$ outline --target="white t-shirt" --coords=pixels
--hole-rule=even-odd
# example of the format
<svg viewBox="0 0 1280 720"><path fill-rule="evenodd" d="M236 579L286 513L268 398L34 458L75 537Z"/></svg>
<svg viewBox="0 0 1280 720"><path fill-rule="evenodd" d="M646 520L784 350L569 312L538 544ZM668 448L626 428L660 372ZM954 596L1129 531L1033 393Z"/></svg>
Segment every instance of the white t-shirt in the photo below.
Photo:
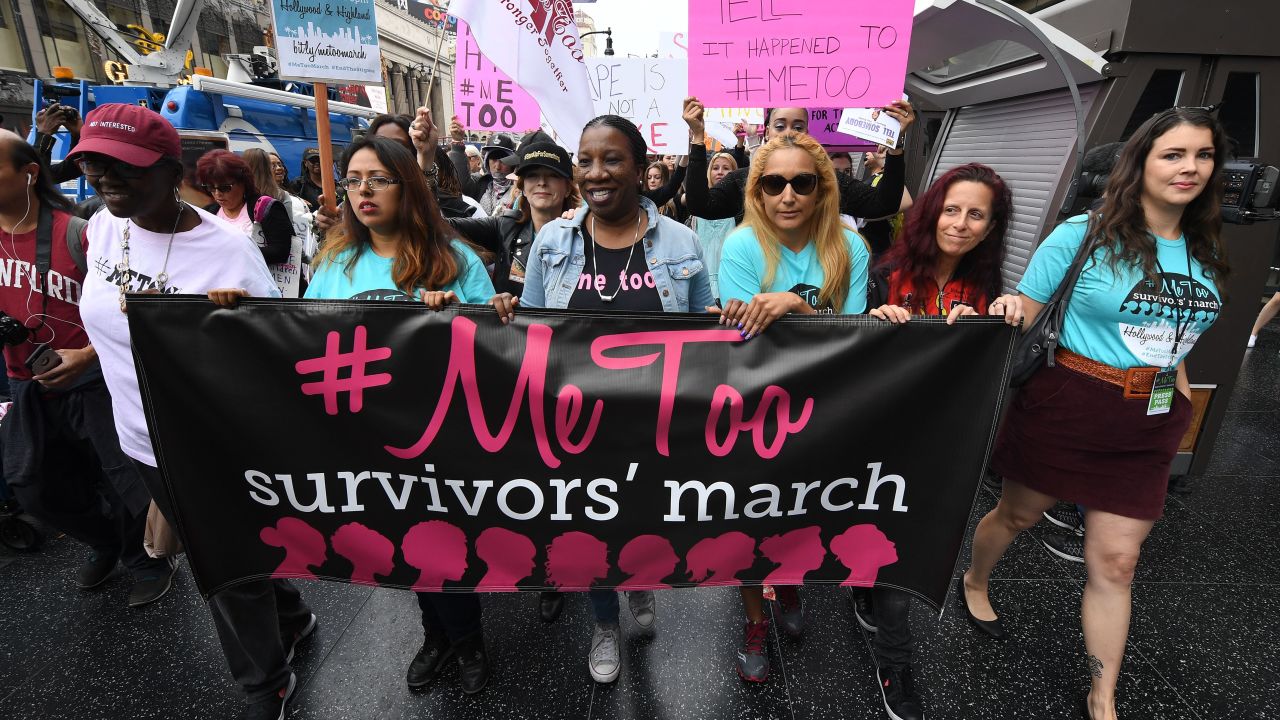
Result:
<svg viewBox="0 0 1280 720"><path fill-rule="evenodd" d="M127 315L119 310L121 243L127 222L104 209L93 217L88 226L87 270L80 307L81 316L97 354L112 398L114 417L122 451L132 458L152 466L157 466L145 418L131 347ZM166 294L204 294L215 288L242 288L256 297L279 297L280 292L255 244L238 229L202 210L192 207L202 221L195 229L174 235L167 269L164 260L169 243L169 233L153 233L130 223L128 292L137 292L158 287L154 278L165 268L169 277Z"/></svg>

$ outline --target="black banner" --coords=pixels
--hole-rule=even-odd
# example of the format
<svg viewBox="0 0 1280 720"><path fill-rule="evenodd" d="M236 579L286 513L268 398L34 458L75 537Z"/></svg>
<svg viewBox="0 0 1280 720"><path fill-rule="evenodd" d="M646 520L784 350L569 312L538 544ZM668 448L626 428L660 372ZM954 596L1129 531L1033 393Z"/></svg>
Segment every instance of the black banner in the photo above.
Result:
<svg viewBox="0 0 1280 720"><path fill-rule="evenodd" d="M314 578L429 590L639 589L705 585L825 583L901 586L938 606L946 592L994 429L1014 332L998 320L970 319L953 326L921 319L898 328L871 318L831 316L785 318L748 342L707 315L592 313L521 310L512 325L502 325L490 308L469 306L434 313L415 303L249 299L233 310L217 309L204 298L139 296L129 296L130 327L157 458L176 503L176 520L202 593L263 576Z"/></svg>

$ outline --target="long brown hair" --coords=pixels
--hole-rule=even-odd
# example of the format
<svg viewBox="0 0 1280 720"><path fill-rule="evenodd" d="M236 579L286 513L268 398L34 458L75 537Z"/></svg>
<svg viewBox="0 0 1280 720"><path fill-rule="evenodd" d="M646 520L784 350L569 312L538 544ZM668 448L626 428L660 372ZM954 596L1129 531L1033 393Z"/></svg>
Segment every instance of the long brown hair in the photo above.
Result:
<svg viewBox="0 0 1280 720"><path fill-rule="evenodd" d="M250 148L243 152L242 157L250 169L257 187L260 193L281 201L285 200L286 193L279 185L275 179L270 156L267 152L259 148Z"/></svg>
<svg viewBox="0 0 1280 720"><path fill-rule="evenodd" d="M1120 265L1140 267L1146 279L1157 280L1156 245L1148 227L1142 204L1145 165L1156 139L1182 124L1211 130L1214 148L1214 170L1207 187L1183 209L1181 227L1192 255L1202 266L1206 275L1213 280L1223 298L1229 270L1225 248L1221 241L1222 216L1221 209L1224 187L1222 168L1227 160L1227 137L1221 125L1206 109L1172 108L1155 115L1142 124L1125 144L1107 183L1104 202L1090 239L1105 248L1106 261L1114 271Z"/></svg>
<svg viewBox="0 0 1280 720"><path fill-rule="evenodd" d="M456 235L444 221L438 205L413 154L396 141L380 137L367 135L349 145L340 162L341 174L345 176L353 156L361 150L372 150L384 166L399 180L400 195L396 223L402 234L392 269L393 280L399 289L412 295L416 289L439 290L458 278L461 263L450 243ZM336 263L343 254L350 251L343 268L350 278L359 257L371 244L371 234L368 228L358 221L353 210L348 207L339 233L326 243L317 260L318 264Z"/></svg>
<svg viewBox="0 0 1280 720"><path fill-rule="evenodd" d="M745 192L745 214L742 226L753 228L764 255L766 264L761 292L772 286L781 258L779 232L765 211L760 181L769 158L773 153L786 148L800 149L813 159L818 177L816 204L806 232L816 246L817 255L824 274L823 284L819 292L819 304L828 306L839 312L843 309L848 295L852 260L844 234L846 228L841 221L839 207L839 191L832 164L824 148L809 135L790 132L775 137L758 150L751 164Z"/></svg>

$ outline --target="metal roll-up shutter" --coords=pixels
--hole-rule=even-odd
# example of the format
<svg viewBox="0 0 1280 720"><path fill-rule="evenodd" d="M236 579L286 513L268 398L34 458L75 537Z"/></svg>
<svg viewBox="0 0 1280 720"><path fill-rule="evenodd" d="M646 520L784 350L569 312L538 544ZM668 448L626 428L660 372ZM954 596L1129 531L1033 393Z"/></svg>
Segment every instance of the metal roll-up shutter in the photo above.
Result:
<svg viewBox="0 0 1280 720"><path fill-rule="evenodd" d="M1035 248L1046 231L1044 226L1057 218L1058 207L1050 207L1067 165L1074 162L1076 135L1076 116L1070 92L1063 90L957 109L945 139L931 181L957 165L976 162L992 166L1011 187L1015 207L1006 238L1006 255L1003 271L1006 290L1011 290L1021 278ZM1079 88L1086 116L1099 86L1095 84Z"/></svg>

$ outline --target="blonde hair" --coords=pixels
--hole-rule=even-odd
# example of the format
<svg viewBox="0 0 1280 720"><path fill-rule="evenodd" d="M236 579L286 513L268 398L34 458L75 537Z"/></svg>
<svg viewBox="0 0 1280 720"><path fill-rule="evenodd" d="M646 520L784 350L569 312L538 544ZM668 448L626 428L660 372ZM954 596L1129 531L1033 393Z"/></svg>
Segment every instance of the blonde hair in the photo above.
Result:
<svg viewBox="0 0 1280 720"><path fill-rule="evenodd" d="M578 208L582 203L581 194L577 184L573 178L563 178L558 174L554 177L565 179L567 184L566 193L562 208L562 212ZM522 224L532 221L532 210L524 193L524 176L517 176L514 185L515 189L521 193L521 201L519 205L517 223Z"/></svg>
<svg viewBox="0 0 1280 720"><path fill-rule="evenodd" d="M712 167L717 159L722 159L727 160L732 167L732 170L737 170L738 166L736 158L731 153L722 151L714 154L708 161L707 166L708 186L714 185L711 174Z"/></svg>
<svg viewBox="0 0 1280 720"><path fill-rule="evenodd" d="M766 213L760 181L771 154L784 149L796 149L806 153L814 162L818 179L815 208L805 232L816 245L816 251L824 276L818 302L840 313L847 299L852 260L844 233L846 227L841 220L839 207L840 195L832 164L823 147L809 135L790 132L775 137L761 147L753 159L745 191L745 213L743 226L753 229L766 259L761 293L773 284L781 257L780 231Z"/></svg>

